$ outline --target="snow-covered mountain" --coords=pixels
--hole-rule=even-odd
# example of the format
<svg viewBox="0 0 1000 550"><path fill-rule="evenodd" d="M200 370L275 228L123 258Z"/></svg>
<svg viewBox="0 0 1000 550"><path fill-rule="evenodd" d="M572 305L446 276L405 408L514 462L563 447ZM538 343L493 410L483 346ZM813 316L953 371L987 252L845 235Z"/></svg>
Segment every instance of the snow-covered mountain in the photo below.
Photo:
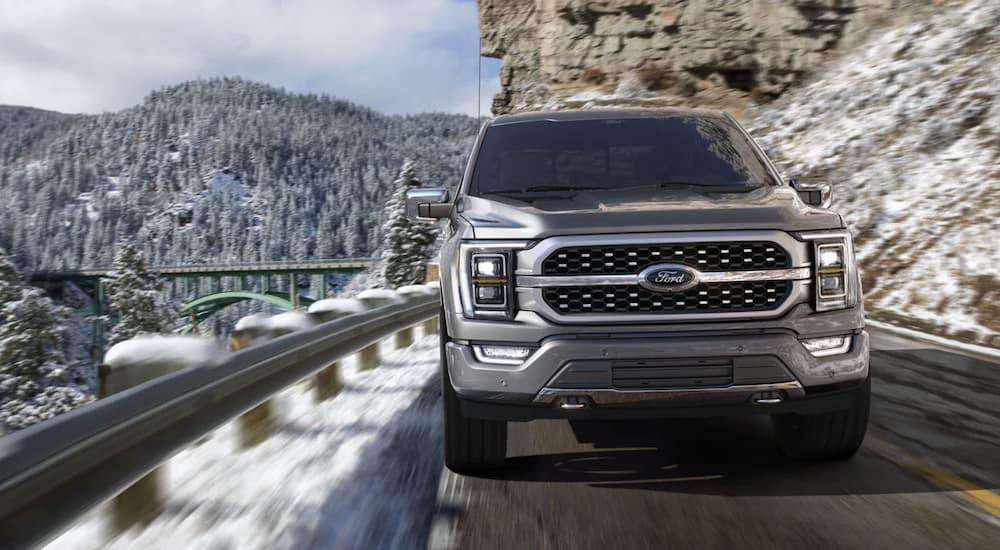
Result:
<svg viewBox="0 0 1000 550"><path fill-rule="evenodd" d="M478 122L472 117L444 114L388 116L360 106L323 96L295 94L235 77L187 82L151 93L141 105L120 112L97 115L69 115L18 107L0 107L0 243L25 271L110 264L118 236L133 237L151 265L370 256L380 244L380 214L405 157L415 159L419 177L430 184L449 186L458 183Z"/></svg>
<svg viewBox="0 0 1000 550"><path fill-rule="evenodd" d="M1000 63L1000 1L974 0L943 7L923 21L892 29L823 70L822 77L762 110L753 130L773 156L781 159L788 174L829 180L834 185L836 206L853 228L857 240L870 315L900 324L1000 346Z"/></svg>

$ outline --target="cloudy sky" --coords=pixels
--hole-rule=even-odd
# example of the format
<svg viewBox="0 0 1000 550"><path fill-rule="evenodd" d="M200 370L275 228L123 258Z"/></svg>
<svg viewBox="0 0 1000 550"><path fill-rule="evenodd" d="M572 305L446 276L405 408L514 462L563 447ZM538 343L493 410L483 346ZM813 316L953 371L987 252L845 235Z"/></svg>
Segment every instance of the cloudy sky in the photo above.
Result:
<svg viewBox="0 0 1000 550"><path fill-rule="evenodd" d="M478 26L475 0L0 0L0 104L27 105L51 110L91 113L134 106L152 89L194 78L237 75L300 92L323 92L389 112L398 113L429 111L476 113ZM482 108L487 113L492 95L498 90L498 61L485 59Z"/></svg>

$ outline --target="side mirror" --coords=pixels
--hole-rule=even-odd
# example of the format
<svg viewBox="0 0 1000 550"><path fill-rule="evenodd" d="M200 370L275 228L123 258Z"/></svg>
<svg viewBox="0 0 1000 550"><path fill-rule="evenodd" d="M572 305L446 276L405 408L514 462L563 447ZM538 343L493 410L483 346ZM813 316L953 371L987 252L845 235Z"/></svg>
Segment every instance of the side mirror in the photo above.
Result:
<svg viewBox="0 0 1000 550"><path fill-rule="evenodd" d="M449 199L449 193L447 189L441 188L419 188L407 191L406 198L406 213L409 220L420 222L434 222L439 219L449 217L453 206Z"/></svg>
<svg viewBox="0 0 1000 550"><path fill-rule="evenodd" d="M796 179L791 179L789 183L792 188L795 189L801 200L811 206L822 208L829 208L832 203L832 187L829 183L823 182L813 182L809 183L801 182Z"/></svg>

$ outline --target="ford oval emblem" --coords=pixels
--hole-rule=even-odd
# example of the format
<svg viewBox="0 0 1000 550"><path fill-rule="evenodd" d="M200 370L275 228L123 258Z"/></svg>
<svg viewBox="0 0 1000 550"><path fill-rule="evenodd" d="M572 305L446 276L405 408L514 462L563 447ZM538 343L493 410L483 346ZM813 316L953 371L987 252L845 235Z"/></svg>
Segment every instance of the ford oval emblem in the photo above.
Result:
<svg viewBox="0 0 1000 550"><path fill-rule="evenodd" d="M664 293L679 292L692 288L699 283L699 271L685 265L677 264L657 264L649 267L641 271L638 276L638 283L641 287L654 292Z"/></svg>

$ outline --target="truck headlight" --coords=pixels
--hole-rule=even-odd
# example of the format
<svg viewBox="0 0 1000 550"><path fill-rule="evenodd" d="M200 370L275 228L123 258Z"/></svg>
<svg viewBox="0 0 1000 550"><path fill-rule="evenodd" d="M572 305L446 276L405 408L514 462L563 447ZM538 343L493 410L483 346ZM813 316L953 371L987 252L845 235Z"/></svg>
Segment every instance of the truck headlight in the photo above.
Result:
<svg viewBox="0 0 1000 550"><path fill-rule="evenodd" d="M802 238L813 241L815 264L815 305L817 311L827 311L852 307L859 303L861 291L853 247L853 241L849 231L844 231L816 233L803 233Z"/></svg>
<svg viewBox="0 0 1000 550"><path fill-rule="evenodd" d="M515 313L514 275L516 250L524 247L523 243L471 243L461 245L460 257L461 300L465 317L502 320L511 320Z"/></svg>

